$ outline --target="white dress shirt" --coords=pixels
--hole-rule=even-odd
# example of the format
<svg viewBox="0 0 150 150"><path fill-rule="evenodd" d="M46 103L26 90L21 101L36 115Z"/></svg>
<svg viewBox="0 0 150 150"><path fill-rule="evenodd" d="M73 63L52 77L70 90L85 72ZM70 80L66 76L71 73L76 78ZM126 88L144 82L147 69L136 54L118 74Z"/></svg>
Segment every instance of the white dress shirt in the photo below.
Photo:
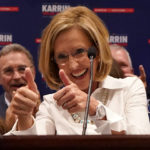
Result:
<svg viewBox="0 0 150 150"><path fill-rule="evenodd" d="M97 99L101 105L105 108L107 120L100 120L95 118L95 116L89 116L88 119L94 121L94 123L88 123L87 127L86 134L111 134L111 130L120 131L124 130L128 134L150 134L150 125L148 115L146 95L144 86L141 80L136 77L128 77L124 79L118 79L108 76L103 82L99 84L99 88L98 88L90 95ZM32 134L41 135L55 135L53 134L62 135L82 135L83 123L77 123L73 120L72 116L68 111L57 105L57 104L53 98L53 94L49 94L44 96L44 100L41 104L37 113L36 118L32 127L26 130L22 131L16 131L16 127L17 121L11 131L7 134L20 135L28 135L26 134L34 135ZM107 98L104 106L101 101L102 94L101 90L106 88L107 92ZM84 112L80 112L79 115L82 120L84 116Z"/></svg>

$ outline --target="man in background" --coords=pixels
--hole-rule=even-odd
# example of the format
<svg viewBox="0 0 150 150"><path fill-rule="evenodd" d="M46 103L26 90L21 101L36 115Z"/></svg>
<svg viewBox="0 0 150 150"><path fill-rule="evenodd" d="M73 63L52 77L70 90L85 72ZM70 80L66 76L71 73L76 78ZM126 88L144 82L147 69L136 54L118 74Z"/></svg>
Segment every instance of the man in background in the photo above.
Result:
<svg viewBox="0 0 150 150"><path fill-rule="evenodd" d="M112 55L112 56L116 61L119 65L121 70L123 71L124 77L133 76L135 76L134 71L132 64L131 58L127 50L123 47L119 45L115 44L111 44L110 47ZM139 65L139 68L140 76L138 76L142 81L145 87L148 101L149 104L150 101L150 87L148 84L147 86L146 75L143 65ZM150 107L150 105L148 106ZM150 108L149 109L150 112Z"/></svg>
<svg viewBox="0 0 150 150"><path fill-rule="evenodd" d="M111 44L110 47L112 55L112 56L118 63L120 67L124 74L124 77L133 76L135 76L134 71L132 64L131 58L127 50L123 47L116 44ZM140 76L139 77L142 81L146 89L147 86L146 77L146 75L143 65L139 65Z"/></svg>
<svg viewBox="0 0 150 150"><path fill-rule="evenodd" d="M26 48L19 44L11 44L4 47L0 50L0 84L3 88L4 89L4 93L1 95L0 96L0 118L3 118L6 122L8 129L10 129L13 125L16 119L16 116L13 116L11 112L11 105L10 105L13 98L13 95L18 88L22 87L27 85L26 77L25 76L25 72L26 68L30 68L34 78L35 78L35 69L32 55L30 53ZM39 99L37 104L37 108L34 109L38 109L38 104L40 103L40 99Z"/></svg>

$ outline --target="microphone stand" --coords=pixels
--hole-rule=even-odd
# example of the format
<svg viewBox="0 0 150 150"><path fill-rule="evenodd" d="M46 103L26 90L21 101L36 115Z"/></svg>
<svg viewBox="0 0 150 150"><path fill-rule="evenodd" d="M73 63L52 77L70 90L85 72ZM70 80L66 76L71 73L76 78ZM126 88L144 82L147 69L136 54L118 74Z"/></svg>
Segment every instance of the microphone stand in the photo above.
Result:
<svg viewBox="0 0 150 150"><path fill-rule="evenodd" d="M87 122L89 109L90 99L91 92L93 79L93 62L94 56L90 56L90 77L89 86L87 100L86 105L84 118L83 127L82 135L85 135L87 126Z"/></svg>

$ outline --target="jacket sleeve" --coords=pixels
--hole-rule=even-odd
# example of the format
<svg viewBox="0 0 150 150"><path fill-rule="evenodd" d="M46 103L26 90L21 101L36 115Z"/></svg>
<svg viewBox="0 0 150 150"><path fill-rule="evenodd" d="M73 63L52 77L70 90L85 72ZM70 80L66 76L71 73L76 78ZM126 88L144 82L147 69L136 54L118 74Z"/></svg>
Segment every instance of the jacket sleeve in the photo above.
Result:
<svg viewBox="0 0 150 150"><path fill-rule="evenodd" d="M135 77L131 77L126 79L126 82L128 86L124 87L122 92L123 94L123 101L124 115L119 114L112 110L111 109L109 106L105 106L102 104L105 109L106 113L106 117L107 119L106 121L97 119L95 117L91 117L94 119L95 125L96 123L98 130L102 126L107 123L108 125L106 126L111 127L107 129L121 132L119 131L125 131L126 134L150 134L150 125L148 116L147 103L145 89L143 84L141 80ZM116 107L120 107L118 102L118 106L114 106Z"/></svg>
<svg viewBox="0 0 150 150"><path fill-rule="evenodd" d="M33 122L34 122L31 128L27 129L28 130L17 131L17 122L19 121L16 121L12 129L13 130L11 130L7 133L4 135L54 135L55 133L55 127L52 119L49 112L50 110L50 106L49 102L45 99L40 105L39 110L36 115L36 120L33 116Z"/></svg>

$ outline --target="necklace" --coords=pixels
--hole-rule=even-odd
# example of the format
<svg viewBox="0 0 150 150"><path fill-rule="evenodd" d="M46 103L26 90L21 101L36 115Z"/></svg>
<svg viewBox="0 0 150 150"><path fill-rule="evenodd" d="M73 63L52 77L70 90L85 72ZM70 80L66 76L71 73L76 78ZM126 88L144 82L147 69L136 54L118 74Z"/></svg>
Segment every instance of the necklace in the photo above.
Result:
<svg viewBox="0 0 150 150"><path fill-rule="evenodd" d="M76 113L73 113L71 114L73 119L75 123L83 123L84 121L85 120L81 119L80 115ZM94 122L91 120L87 120L87 123L93 124Z"/></svg>
<svg viewBox="0 0 150 150"><path fill-rule="evenodd" d="M75 113L73 113L71 114L73 119L75 123L81 123L81 116L80 118L79 114Z"/></svg>

